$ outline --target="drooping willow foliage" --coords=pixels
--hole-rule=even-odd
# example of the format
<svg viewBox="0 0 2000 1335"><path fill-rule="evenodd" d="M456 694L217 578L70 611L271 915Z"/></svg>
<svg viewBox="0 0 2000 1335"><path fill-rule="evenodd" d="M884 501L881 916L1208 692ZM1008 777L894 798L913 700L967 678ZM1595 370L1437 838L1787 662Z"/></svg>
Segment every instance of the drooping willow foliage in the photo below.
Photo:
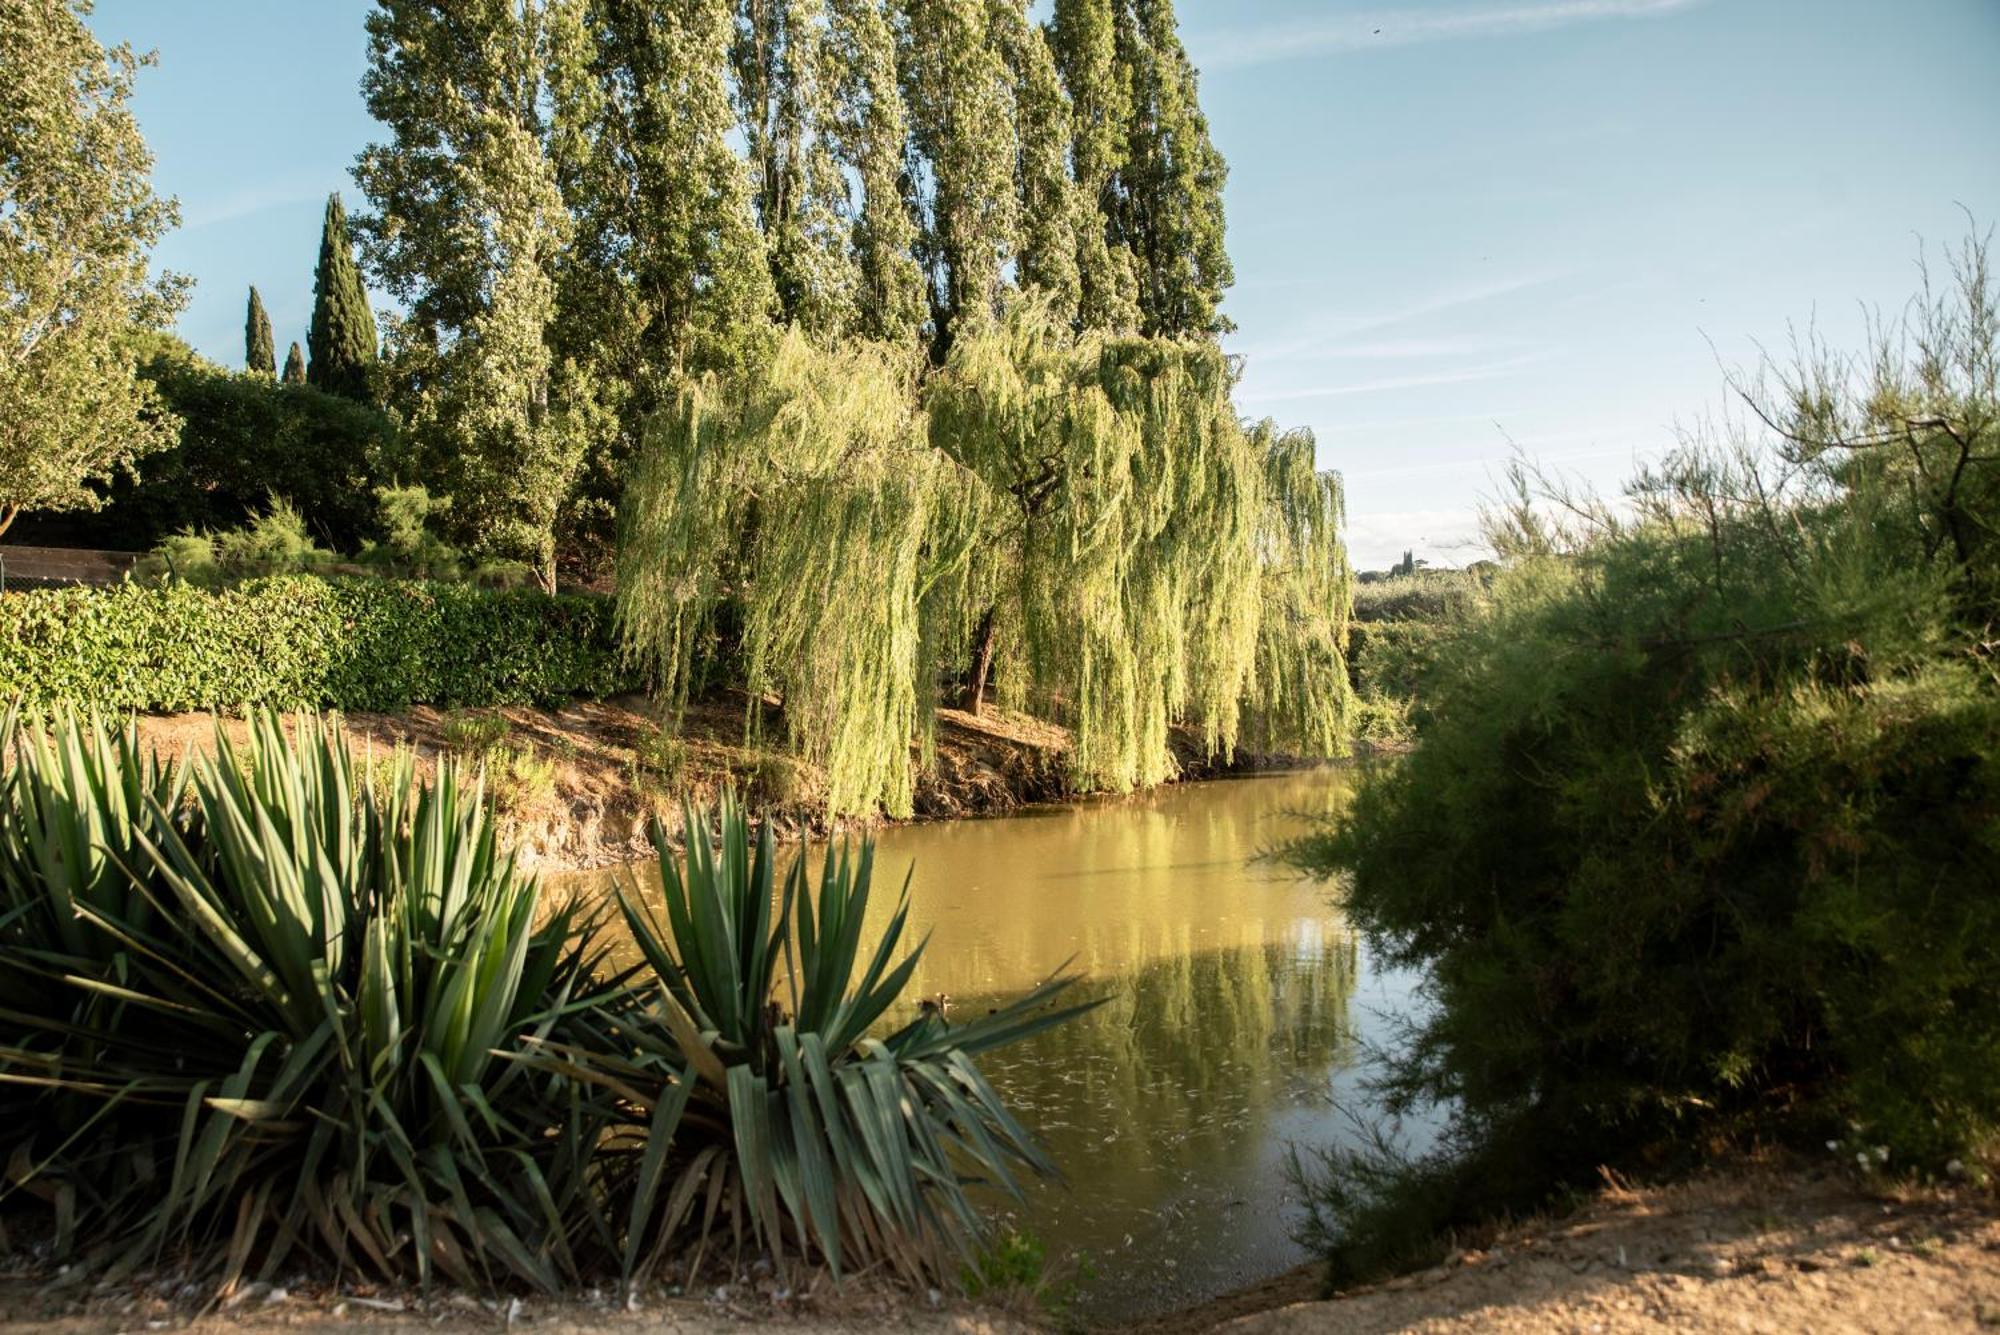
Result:
<svg viewBox="0 0 2000 1335"><path fill-rule="evenodd" d="M782 698L785 735L804 758L827 768L830 812L909 811L912 750L927 737L930 707L989 633L1001 697L1073 729L1072 768L1086 786L1120 789L1160 782L1175 774L1170 728L1190 724L1210 754L1232 755L1247 722L1258 743L1329 755L1340 751L1348 698L1344 652L1350 597L1338 479L1314 472L1311 435L1244 428L1231 405L1232 368L1215 343L1079 333L1034 298L1021 298L1005 316L965 332L922 386L900 356L867 346L821 347L794 333L753 388L706 387L657 425L628 494L620 579L624 633L677 699L689 688L692 657L725 600L740 603L742 670L753 701L766 691Z"/></svg>
<svg viewBox="0 0 2000 1335"><path fill-rule="evenodd" d="M926 704L919 609L924 589L963 558L972 533L964 498L945 506L955 468L927 444L916 407L913 358L880 345L848 344L825 349L795 331L783 340L768 368L751 378L704 382L655 422L630 484L619 563L620 614L627 647L649 666L669 699L685 700L698 655L725 600L740 606L740 668L757 727L765 695L780 698L784 734L801 758L826 769L830 811L910 810L910 742Z"/></svg>

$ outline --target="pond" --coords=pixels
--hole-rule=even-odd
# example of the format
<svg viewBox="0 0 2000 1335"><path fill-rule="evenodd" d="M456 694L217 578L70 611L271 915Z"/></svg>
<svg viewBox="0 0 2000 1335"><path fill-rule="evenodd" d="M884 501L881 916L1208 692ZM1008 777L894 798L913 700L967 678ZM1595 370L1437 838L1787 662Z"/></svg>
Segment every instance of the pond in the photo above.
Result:
<svg viewBox="0 0 2000 1335"><path fill-rule="evenodd" d="M1307 1259L1293 1242L1286 1162L1292 1144L1323 1145L1343 1134L1357 1089L1358 1050L1410 1008L1410 979L1373 973L1326 889L1258 856L1300 829L1303 817L1339 811L1352 775L1338 768L1172 786L1142 795L1032 810L1012 817L891 828L878 838L876 906L886 919L903 875L912 868L912 927L933 932L909 999L948 995L951 1015L964 1019L1028 988L1068 960L1108 1002L1082 1019L981 1059L982 1068L1065 1170L1066 1182L1030 1187L1026 1203L996 1202L1010 1226L1035 1236L1074 1285L1074 1310L1091 1319L1134 1317L1180 1308L1281 1273Z"/></svg>

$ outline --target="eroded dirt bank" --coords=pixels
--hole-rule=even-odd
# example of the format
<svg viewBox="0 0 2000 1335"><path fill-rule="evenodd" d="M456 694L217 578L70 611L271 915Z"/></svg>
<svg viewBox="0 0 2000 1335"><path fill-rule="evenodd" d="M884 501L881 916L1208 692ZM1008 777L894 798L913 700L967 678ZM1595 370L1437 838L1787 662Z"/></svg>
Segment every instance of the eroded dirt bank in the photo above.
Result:
<svg viewBox="0 0 2000 1335"><path fill-rule="evenodd" d="M663 727L645 698L631 696L602 701L577 701L559 709L512 708L452 711L421 707L399 714L350 713L342 722L356 748L410 747L425 771L444 750L486 761L507 830L529 864L550 871L590 869L650 856L649 817L657 812L671 831L678 829L682 799L708 801L728 785L791 832L827 833L820 773L777 750L745 742L745 707L741 698L697 705ZM978 715L939 709L931 756L918 758L914 811L917 820L989 815L1075 796L1067 759L1071 739L1067 730L1022 714L991 708ZM141 717L142 735L166 750L211 749L213 721L204 712ZM1185 778L1296 765L1288 758L1241 754L1228 766L1206 762L1191 733L1174 738ZM238 740L246 731L240 719L224 723Z"/></svg>

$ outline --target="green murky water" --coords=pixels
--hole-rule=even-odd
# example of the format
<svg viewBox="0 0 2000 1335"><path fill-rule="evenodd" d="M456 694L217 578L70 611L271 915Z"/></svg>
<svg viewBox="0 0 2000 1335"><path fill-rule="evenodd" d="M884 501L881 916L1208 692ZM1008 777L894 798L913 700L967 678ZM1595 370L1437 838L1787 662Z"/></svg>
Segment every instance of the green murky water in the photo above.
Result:
<svg viewBox="0 0 2000 1335"><path fill-rule="evenodd" d="M878 887L891 890L914 863L912 926L933 931L910 998L947 994L960 1018L1030 986L1069 958L1109 1002L1081 1020L980 1060L996 1085L1048 1145L1068 1181L1031 1189L1026 1204L999 1203L1014 1226L1033 1233L1073 1278L1076 1310L1093 1317L1137 1316L1184 1306L1282 1272L1305 1259L1292 1242L1285 1164L1291 1144L1324 1145L1346 1126L1335 1101L1353 1094L1358 1045L1408 1005L1408 980L1374 976L1324 889L1257 856L1299 829L1301 815L1338 812L1351 775L1332 769L1172 787L1146 795L1031 811L1011 818L895 828L878 839ZM875 906L886 918L895 897L888 893Z"/></svg>

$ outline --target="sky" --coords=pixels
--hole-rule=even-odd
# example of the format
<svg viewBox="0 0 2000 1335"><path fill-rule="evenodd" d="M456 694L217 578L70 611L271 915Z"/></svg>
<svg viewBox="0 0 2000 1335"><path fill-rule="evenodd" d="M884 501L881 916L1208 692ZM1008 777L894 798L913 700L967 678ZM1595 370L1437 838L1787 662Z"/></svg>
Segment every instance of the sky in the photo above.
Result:
<svg viewBox="0 0 2000 1335"><path fill-rule="evenodd" d="M1867 308L1894 313L1917 287L1916 260L2000 219L2000 0L1181 0L1178 8L1214 137L1231 166L1226 202L1237 281L1223 308L1239 327L1227 345L1244 359L1241 410L1315 431L1321 464L1345 475L1353 562L1378 569L1407 549L1440 565L1479 558L1478 513L1515 450L1607 491L1725 401L1725 376L1812 325L1838 346L1858 347ZM158 247L157 262L198 280L179 331L209 358L239 364L246 286L259 286L280 347L304 339L322 207L330 190L362 208L347 169L379 131L360 103L366 0L100 0L92 23L103 38L157 51L159 67L142 72L134 105L157 158L156 186L180 199L184 224Z"/></svg>

